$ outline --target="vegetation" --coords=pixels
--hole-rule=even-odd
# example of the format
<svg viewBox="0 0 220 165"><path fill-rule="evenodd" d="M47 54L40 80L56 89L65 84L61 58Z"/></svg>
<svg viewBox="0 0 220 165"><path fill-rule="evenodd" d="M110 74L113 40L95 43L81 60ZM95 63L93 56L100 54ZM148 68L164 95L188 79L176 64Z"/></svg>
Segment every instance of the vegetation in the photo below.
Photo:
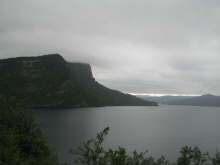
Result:
<svg viewBox="0 0 220 165"><path fill-rule="evenodd" d="M29 107L40 108L60 108L98 106L138 105L158 105L154 102L145 101L136 97L122 93L121 92L109 89L96 82L92 74L91 68L89 64L75 63L69 63L64 60L63 57L58 54L53 54L36 57L22 57L0 60L0 95L4 95L15 96L19 102Z"/></svg>
<svg viewBox="0 0 220 165"><path fill-rule="evenodd" d="M59 165L55 155L50 151L46 139L42 135L40 130L37 125L31 117L27 113L24 108L16 103L14 99L8 99L4 97L0 97L0 165Z"/></svg>
<svg viewBox="0 0 220 165"><path fill-rule="evenodd" d="M0 165L59 165L58 161L55 155L49 148L46 139L42 135L40 130L37 125L27 112L23 107L16 103L15 99L9 99L5 97L0 97ZM143 152L139 152L135 151L133 153L129 153L125 148L119 147L115 149L105 149L103 146L104 139L109 131L109 127L104 129L104 130L97 134L96 138L87 141L83 143L76 149L72 149L70 152L74 154L75 164L78 165L220 165L220 153L218 152L214 155L210 155L209 153L201 151L199 147L191 147L187 146L183 147L180 151L180 155L177 159L176 162L172 163L163 156L156 158L150 155L147 151Z"/></svg>
<svg viewBox="0 0 220 165"><path fill-rule="evenodd" d="M187 146L183 147L180 151L180 156L178 157L176 162L173 163L169 162L163 155L159 158L155 158L149 155L147 151L138 153L139 152L135 151L131 154L128 153L125 148L119 147L116 149L111 149L105 150L103 146L104 137L109 133L109 127L104 129L104 130L97 134L96 138L87 141L82 144L76 149L72 149L70 152L75 155L76 155L75 162L78 165L220 165L220 153L217 152L214 156L210 156L207 152L203 152L197 147L191 147Z"/></svg>

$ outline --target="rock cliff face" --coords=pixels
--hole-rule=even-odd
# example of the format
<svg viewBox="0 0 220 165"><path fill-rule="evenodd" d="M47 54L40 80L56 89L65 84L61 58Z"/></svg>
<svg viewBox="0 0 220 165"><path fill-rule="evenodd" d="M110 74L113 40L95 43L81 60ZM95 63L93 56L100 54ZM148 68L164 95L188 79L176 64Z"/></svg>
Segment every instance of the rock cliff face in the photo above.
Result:
<svg viewBox="0 0 220 165"><path fill-rule="evenodd" d="M77 63L69 63L64 60L63 57L58 54L50 54L52 55L47 55L35 57L20 57L0 60L0 95L7 95L16 97L18 101L29 107L38 108L65 108L74 107L97 106L109 106L132 105L149 105L151 106L158 105L154 102L145 101L130 95L121 93L121 92L109 89L96 82L92 74L91 68L89 64Z"/></svg>

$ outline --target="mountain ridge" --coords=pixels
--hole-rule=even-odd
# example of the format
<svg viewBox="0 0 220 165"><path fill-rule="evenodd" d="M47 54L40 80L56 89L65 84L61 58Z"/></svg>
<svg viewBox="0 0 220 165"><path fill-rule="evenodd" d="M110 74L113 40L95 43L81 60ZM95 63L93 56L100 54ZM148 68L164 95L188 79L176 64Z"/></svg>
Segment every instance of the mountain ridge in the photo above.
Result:
<svg viewBox="0 0 220 165"><path fill-rule="evenodd" d="M219 107L220 105L220 96L217 96L209 94L204 94L206 95L198 96L194 97L181 100L170 102L167 104L174 105L183 105L200 106L214 106Z"/></svg>
<svg viewBox="0 0 220 165"><path fill-rule="evenodd" d="M218 96L210 94L203 94L205 95L197 96L165 96L157 97L143 96L139 96L140 98L148 100L157 102L161 104L174 105L183 105L200 106L214 106L219 107L220 105L220 96Z"/></svg>
<svg viewBox="0 0 220 165"><path fill-rule="evenodd" d="M66 108L75 107L118 106L126 105L131 106L157 106L156 102L145 101L133 96L114 90L108 88L98 83L93 76L91 67L88 63L68 62L59 54L48 54L48 55L29 57L18 57L0 60L0 95L8 95L16 97L21 103L29 107L36 108Z"/></svg>

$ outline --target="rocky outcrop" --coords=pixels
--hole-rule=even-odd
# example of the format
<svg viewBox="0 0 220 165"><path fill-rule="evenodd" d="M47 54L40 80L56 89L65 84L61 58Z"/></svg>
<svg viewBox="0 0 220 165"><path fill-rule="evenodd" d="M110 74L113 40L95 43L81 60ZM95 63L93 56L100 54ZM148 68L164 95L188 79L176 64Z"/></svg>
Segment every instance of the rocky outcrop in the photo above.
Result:
<svg viewBox="0 0 220 165"><path fill-rule="evenodd" d="M63 57L58 54L52 54L36 57L20 57L0 60L0 95L7 95L15 97L20 102L28 107L39 108L63 108L74 107L97 106L108 106L131 105L142 105L149 106L158 105L154 102L149 102L121 92L109 89L96 82L92 74L91 66L89 64L79 63L70 63L65 61Z"/></svg>

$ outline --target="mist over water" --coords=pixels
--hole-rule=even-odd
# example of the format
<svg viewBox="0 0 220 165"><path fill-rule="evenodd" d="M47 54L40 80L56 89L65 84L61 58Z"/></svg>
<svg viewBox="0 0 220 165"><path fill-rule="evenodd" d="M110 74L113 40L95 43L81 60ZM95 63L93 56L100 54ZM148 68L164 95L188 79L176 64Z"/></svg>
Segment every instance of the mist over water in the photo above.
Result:
<svg viewBox="0 0 220 165"><path fill-rule="evenodd" d="M133 106L127 107L112 107L90 108L85 108L62 110L34 110L34 116L40 124L45 136L48 137L50 145L56 150L61 161L72 162L72 156L68 152L70 148L79 146L80 143L93 137L104 128L108 126L110 127L110 133L106 138L104 144L107 147L113 147L121 146L126 148L130 151L136 150L141 151L149 150L152 155L156 156L165 155L168 159L173 160L178 156L178 152L181 147L185 145L198 145L202 149L211 153L215 152L217 148L220 149L220 132L218 131L220 112L220 108L214 107L179 106L172 106L162 105L158 107L137 107Z"/></svg>

